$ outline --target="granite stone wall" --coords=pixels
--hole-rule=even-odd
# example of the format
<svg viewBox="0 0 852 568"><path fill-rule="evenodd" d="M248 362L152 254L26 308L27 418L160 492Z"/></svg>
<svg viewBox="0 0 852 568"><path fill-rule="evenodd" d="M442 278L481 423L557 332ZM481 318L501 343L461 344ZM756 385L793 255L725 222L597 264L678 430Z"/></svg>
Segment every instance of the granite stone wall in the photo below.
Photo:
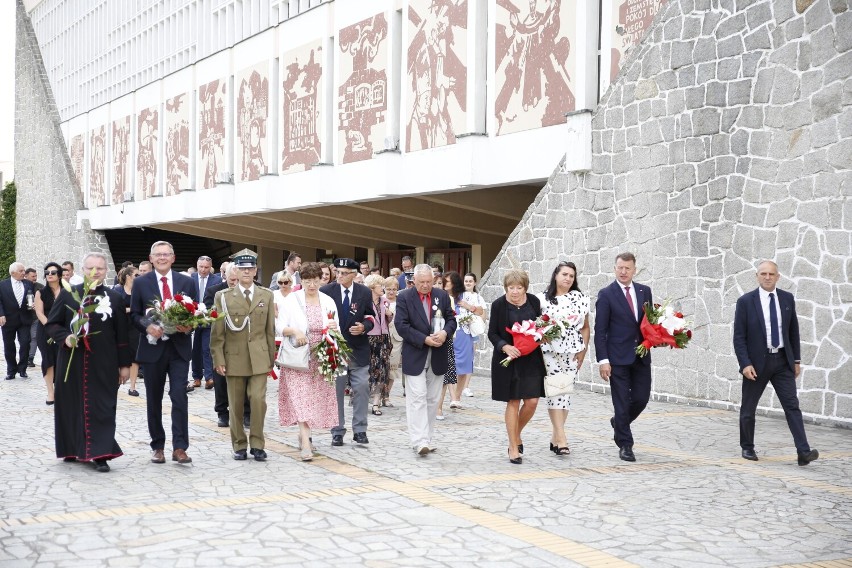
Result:
<svg viewBox="0 0 852 568"><path fill-rule="evenodd" d="M669 298L694 320L694 339L686 351L654 350L654 393L657 399L735 409L741 399L741 380L732 347L732 325L736 298L756 287L755 268L758 259L775 259L783 276L778 286L795 293L801 330L803 371L798 380L801 407L808 420L852 426L852 126L852 7L849 0L671 0L658 14L643 43L636 47L593 115L593 166L589 172L555 171L483 279L484 294L490 301L502 293L501 278L506 269L519 266L530 273L533 292L543 291L557 260L571 260L579 266L581 287L595 299L598 290L612 281L615 254L628 250L638 254L637 281L651 286L657 299ZM585 365L580 376L583 388L605 390L596 365ZM780 415L782 411L771 387L761 401L761 411ZM491 347L481 343L476 366L487 374Z"/></svg>
<svg viewBox="0 0 852 568"><path fill-rule="evenodd" d="M17 213L16 258L27 266L41 268L46 262L72 260L77 268L83 255L91 251L103 252L111 258L105 235L90 228L86 220L78 228L77 211L83 208L82 198L73 173L69 155L60 127L60 120L35 33L22 1L18 0L16 18L15 157L15 180L17 188ZM110 260L110 273L115 268Z"/></svg>

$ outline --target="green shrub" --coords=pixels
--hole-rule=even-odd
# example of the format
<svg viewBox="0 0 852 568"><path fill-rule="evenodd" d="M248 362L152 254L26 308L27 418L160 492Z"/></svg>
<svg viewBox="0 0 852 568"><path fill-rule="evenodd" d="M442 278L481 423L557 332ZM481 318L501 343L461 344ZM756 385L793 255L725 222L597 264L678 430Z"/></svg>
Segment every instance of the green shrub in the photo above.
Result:
<svg viewBox="0 0 852 568"><path fill-rule="evenodd" d="M16 236L16 187L14 182L8 182L0 194L0 272L0 278L7 278L9 274L8 268L15 260Z"/></svg>

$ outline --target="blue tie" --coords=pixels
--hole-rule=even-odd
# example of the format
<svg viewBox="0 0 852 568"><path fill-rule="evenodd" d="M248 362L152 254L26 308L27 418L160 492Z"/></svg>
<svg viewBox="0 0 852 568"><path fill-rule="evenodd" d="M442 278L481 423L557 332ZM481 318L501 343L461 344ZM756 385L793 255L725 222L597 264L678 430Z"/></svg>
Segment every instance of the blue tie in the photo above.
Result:
<svg viewBox="0 0 852 568"><path fill-rule="evenodd" d="M341 314L342 317L340 318L344 328L348 327L346 324L348 323L350 315L350 305L349 290L345 288L344 295L344 299L342 304L342 308L343 314Z"/></svg>
<svg viewBox="0 0 852 568"><path fill-rule="evenodd" d="M769 297L770 324L771 330L771 344L773 348L777 348L780 343L778 324L778 319L776 310L776 306L774 294L770 292Z"/></svg>

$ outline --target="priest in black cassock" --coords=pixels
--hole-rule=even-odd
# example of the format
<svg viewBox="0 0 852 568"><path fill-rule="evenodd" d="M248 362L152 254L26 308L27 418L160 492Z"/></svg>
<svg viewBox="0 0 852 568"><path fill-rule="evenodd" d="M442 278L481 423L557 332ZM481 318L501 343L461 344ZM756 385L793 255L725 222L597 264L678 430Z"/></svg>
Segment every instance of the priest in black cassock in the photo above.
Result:
<svg viewBox="0 0 852 568"><path fill-rule="evenodd" d="M89 330L85 341L81 340L73 351L72 322L80 305L66 289L62 291L55 302L45 326L46 333L60 346L55 369L55 433L56 455L66 461L92 461L99 472L109 472L108 460L124 455L115 439L117 395L119 388L129 377L132 354L128 341L128 325L123 297L103 284L107 270L107 259L102 253L89 253L83 260L83 274L99 283L84 297L83 285L72 286L85 305L96 305L97 309L89 314Z"/></svg>

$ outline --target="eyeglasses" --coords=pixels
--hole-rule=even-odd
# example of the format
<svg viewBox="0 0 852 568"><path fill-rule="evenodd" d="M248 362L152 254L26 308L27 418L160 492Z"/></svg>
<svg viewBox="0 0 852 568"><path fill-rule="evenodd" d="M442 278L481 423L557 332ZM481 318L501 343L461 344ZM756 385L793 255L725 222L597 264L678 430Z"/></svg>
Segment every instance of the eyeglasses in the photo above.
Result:
<svg viewBox="0 0 852 568"><path fill-rule="evenodd" d="M60 274L60 272L56 270L52 270L48 271L45 271L45 276L52 275L56 275Z"/></svg>
<svg viewBox="0 0 852 568"><path fill-rule="evenodd" d="M175 254L171 252L167 253L163 252L165 253L152 253L151 256L157 258L168 258L174 255Z"/></svg>
<svg viewBox="0 0 852 568"><path fill-rule="evenodd" d="M337 270L337 274L341 276L348 276L358 274L358 271Z"/></svg>

